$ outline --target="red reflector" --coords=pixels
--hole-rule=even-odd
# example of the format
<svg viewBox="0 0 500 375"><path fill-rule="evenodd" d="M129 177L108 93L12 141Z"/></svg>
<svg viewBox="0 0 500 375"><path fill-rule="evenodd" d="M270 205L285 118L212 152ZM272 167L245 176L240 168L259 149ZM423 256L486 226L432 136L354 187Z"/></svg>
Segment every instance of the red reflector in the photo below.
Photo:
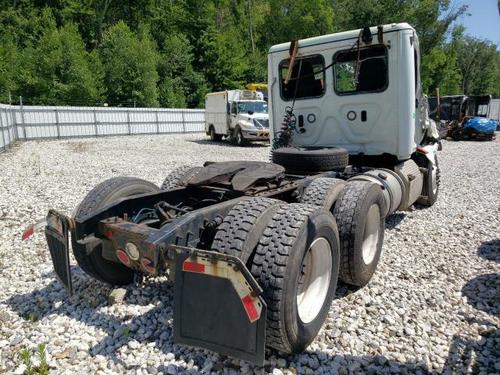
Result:
<svg viewBox="0 0 500 375"><path fill-rule="evenodd" d="M112 238L113 236L113 232L111 230L107 230L105 234L106 237L108 238Z"/></svg>
<svg viewBox="0 0 500 375"><path fill-rule="evenodd" d="M253 322L259 319L259 314L256 308L255 307L252 297L249 295L246 296L242 298L243 305L245 309L250 321Z"/></svg>
<svg viewBox="0 0 500 375"><path fill-rule="evenodd" d="M147 258L143 258L142 260L141 258L141 263L144 269L149 273L154 274L156 270L155 269L153 266L153 262Z"/></svg>
<svg viewBox="0 0 500 375"><path fill-rule="evenodd" d="M131 262L130 263L130 259L124 250L120 249L119 248L116 252L118 258L124 265L129 266Z"/></svg>
<svg viewBox="0 0 500 375"><path fill-rule="evenodd" d="M31 226L29 228L24 231L22 235L22 239L23 241L30 237L34 232L34 228L35 227Z"/></svg>
<svg viewBox="0 0 500 375"><path fill-rule="evenodd" d="M189 261L184 261L183 266L183 271L199 273L204 273L205 271L205 265L203 264L198 263Z"/></svg>

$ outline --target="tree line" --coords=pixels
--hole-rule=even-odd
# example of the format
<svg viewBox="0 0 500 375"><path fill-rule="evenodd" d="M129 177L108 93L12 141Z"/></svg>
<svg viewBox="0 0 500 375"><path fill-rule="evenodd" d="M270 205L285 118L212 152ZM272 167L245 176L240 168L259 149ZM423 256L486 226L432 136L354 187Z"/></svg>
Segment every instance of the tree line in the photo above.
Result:
<svg viewBox="0 0 500 375"><path fill-rule="evenodd" d="M100 105L182 107L203 107L206 92L242 87L249 82L265 82L267 75L267 51L272 44L372 25L406 21L415 27L420 37L422 54L422 79L424 91L432 95L438 86L442 95L460 94L492 94L500 97L500 53L492 42L471 37L455 21L467 11L465 6L455 6L447 0L356 0L159 0L0 0L0 102L16 101L22 95L25 104L64 105Z"/></svg>

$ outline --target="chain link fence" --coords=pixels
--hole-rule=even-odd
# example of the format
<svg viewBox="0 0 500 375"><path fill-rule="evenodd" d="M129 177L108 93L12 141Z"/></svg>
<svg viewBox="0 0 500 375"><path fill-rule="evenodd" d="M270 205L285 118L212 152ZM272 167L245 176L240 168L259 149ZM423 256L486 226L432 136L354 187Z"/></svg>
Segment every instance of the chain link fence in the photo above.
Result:
<svg viewBox="0 0 500 375"><path fill-rule="evenodd" d="M174 109L152 108L86 107L51 106L13 106L0 104L0 152L4 151L9 148L11 144L17 140L43 139L52 138L57 139L73 137L89 137L148 134L187 133L204 131L204 123L205 111L201 109Z"/></svg>

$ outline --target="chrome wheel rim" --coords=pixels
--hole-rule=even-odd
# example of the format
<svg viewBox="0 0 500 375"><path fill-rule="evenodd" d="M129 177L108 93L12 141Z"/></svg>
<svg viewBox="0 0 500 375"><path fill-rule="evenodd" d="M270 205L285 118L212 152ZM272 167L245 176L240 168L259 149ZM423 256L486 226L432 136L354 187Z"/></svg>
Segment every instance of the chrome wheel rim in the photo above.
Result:
<svg viewBox="0 0 500 375"><path fill-rule="evenodd" d="M331 246L325 237L319 237L313 241L306 253L301 266L301 273L298 284L296 298L299 318L304 323L308 323L314 320L321 310L324 305L327 295L331 279L332 257Z"/></svg>
<svg viewBox="0 0 500 375"><path fill-rule="evenodd" d="M366 265L371 264L374 259L377 252L377 248L379 235L380 225L380 207L376 204L372 204L369 208L365 224L363 238L362 249L362 253L363 261Z"/></svg>

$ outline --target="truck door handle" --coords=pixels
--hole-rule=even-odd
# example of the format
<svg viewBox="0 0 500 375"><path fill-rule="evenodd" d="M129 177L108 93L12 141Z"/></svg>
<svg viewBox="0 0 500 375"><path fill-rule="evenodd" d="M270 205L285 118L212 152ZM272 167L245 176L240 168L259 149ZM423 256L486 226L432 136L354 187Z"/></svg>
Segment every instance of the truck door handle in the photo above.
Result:
<svg viewBox="0 0 500 375"><path fill-rule="evenodd" d="M304 119L303 115L299 115L298 118L298 124L299 128L303 128L304 126Z"/></svg>

